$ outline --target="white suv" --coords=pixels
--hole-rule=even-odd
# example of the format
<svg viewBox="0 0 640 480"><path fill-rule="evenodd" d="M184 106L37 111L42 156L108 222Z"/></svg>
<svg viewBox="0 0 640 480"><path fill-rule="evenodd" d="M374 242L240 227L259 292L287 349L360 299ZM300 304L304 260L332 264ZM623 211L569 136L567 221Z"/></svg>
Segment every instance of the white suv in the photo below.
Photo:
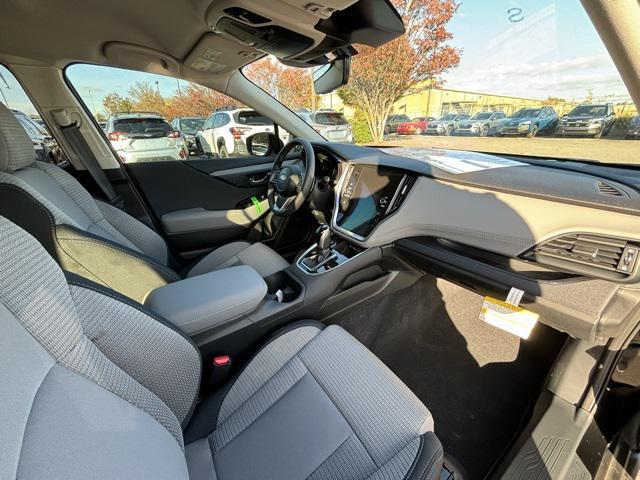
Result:
<svg viewBox="0 0 640 480"><path fill-rule="evenodd" d="M262 132L274 132L274 125L272 120L252 109L237 109L235 110L219 111L212 114L206 121L202 130L196 134L196 146L200 153L207 153L216 154L221 157L227 157L231 155L248 155L246 140L249 136Z"/></svg>
<svg viewBox="0 0 640 480"><path fill-rule="evenodd" d="M139 163L148 161L177 160L183 160L187 158L188 152L185 142L180 133L174 130L168 122L159 114L144 112L129 112L127 113L117 113L110 116L107 122L106 133L114 149L123 163Z"/></svg>

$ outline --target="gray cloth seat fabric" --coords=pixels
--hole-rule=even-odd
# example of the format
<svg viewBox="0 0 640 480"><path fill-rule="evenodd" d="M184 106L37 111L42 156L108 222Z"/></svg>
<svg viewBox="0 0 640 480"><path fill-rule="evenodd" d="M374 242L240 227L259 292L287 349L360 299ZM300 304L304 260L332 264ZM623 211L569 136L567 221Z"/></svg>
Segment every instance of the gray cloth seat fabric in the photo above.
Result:
<svg viewBox="0 0 640 480"><path fill-rule="evenodd" d="M37 161L31 140L14 116L4 105L0 104L0 184L11 185L25 191L51 214L56 225L70 226L80 231L84 231L146 256L164 266L168 266L169 258L167 245L157 233L130 215L104 202L96 201L76 179L57 166ZM264 277L286 267L288 263L273 250L262 244L252 245L246 242L234 242L215 250L200 260L189 272L190 276L229 266L242 264L252 266Z"/></svg>
<svg viewBox="0 0 640 480"><path fill-rule="evenodd" d="M76 479L95 478L179 479L364 479L377 480L438 478L442 461L442 449L433 432L433 420L427 408L373 355L340 327L307 322L291 325L266 344L232 382L198 407L184 434L181 428L192 412L201 372L197 349L181 335L115 294L68 280L38 242L21 229L0 216L0 383L0 420L4 426L0 458L0 478Z"/></svg>

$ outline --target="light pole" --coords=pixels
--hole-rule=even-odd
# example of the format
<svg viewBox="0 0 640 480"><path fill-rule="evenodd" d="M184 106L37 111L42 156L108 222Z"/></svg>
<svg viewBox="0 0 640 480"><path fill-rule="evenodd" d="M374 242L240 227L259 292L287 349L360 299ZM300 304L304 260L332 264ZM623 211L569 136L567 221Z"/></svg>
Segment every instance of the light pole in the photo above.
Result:
<svg viewBox="0 0 640 480"><path fill-rule="evenodd" d="M89 88L88 91L90 98L92 108L94 117L97 115L97 111L96 110L91 88Z"/></svg>
<svg viewBox="0 0 640 480"><path fill-rule="evenodd" d="M9 85L2 74L0 74L0 78L3 82L5 85L7 90L9 90L11 89ZM5 95L1 88L0 89L0 93L2 93L2 96L4 100L5 105L9 108L9 104Z"/></svg>

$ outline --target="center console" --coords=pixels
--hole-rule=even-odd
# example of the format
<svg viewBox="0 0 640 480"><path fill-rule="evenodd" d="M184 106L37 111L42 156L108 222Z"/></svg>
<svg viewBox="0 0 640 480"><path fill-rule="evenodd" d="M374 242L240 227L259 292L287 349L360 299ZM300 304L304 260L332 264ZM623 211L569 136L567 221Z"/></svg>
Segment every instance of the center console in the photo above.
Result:
<svg viewBox="0 0 640 480"><path fill-rule="evenodd" d="M322 274L343 264L366 251L357 242L367 240L380 222L397 211L407 194L414 180L413 176L396 169L375 165L349 164L343 173L338 184L332 222L332 230L326 225L321 226L316 233L316 243L302 254L296 262L297 267L306 274L315 275ZM331 230L341 235L341 239L335 242L331 239Z"/></svg>

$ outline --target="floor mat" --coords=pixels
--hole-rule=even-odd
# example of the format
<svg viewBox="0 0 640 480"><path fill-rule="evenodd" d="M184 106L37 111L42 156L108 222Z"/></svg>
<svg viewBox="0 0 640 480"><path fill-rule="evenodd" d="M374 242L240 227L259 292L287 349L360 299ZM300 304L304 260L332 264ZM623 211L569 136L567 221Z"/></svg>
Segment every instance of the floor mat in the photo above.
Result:
<svg viewBox="0 0 640 480"><path fill-rule="evenodd" d="M434 416L436 433L447 452L462 464L470 478L483 478L517 432L525 414L535 399L548 371L564 341L565 335L541 324L537 324L527 342L477 319L483 297L446 281L427 275L410 288L366 303L341 316L336 322L365 344L409 386L427 406Z"/></svg>

